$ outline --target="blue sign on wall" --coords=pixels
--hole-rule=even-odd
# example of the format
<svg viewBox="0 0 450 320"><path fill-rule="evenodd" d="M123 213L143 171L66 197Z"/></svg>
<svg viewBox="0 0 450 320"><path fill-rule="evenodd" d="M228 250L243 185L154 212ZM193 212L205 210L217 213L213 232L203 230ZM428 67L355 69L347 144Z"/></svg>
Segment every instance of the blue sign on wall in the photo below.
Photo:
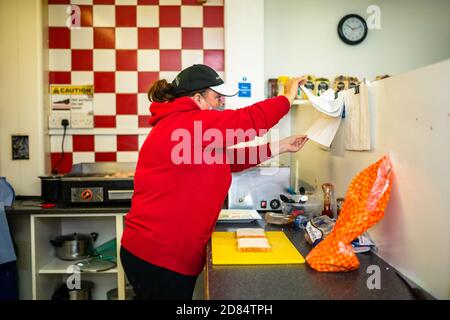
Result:
<svg viewBox="0 0 450 320"><path fill-rule="evenodd" d="M239 91L238 96L239 97L250 98L251 96L251 91Z"/></svg>
<svg viewBox="0 0 450 320"><path fill-rule="evenodd" d="M242 82L238 83L238 85L239 90L238 97L243 97L247 98L251 97L251 83L245 82Z"/></svg>

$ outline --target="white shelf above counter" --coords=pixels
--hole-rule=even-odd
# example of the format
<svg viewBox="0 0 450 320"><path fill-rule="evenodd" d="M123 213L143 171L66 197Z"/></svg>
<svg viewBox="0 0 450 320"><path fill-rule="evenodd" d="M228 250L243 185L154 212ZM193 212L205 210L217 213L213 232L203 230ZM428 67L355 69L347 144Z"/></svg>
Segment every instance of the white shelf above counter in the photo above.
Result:
<svg viewBox="0 0 450 320"><path fill-rule="evenodd" d="M303 100L297 99L293 101L292 105L304 105L311 104L311 101L309 100Z"/></svg>
<svg viewBox="0 0 450 320"><path fill-rule="evenodd" d="M58 259L56 257L43 267L38 270L39 275L40 274L72 274L71 269L68 268L72 265L76 265L81 260L77 260L69 261ZM103 271L95 272L95 273L95 274L99 274L106 273L111 274L118 273L117 267L114 267L114 268ZM94 273L93 271L88 273ZM81 272L84 273L86 272Z"/></svg>

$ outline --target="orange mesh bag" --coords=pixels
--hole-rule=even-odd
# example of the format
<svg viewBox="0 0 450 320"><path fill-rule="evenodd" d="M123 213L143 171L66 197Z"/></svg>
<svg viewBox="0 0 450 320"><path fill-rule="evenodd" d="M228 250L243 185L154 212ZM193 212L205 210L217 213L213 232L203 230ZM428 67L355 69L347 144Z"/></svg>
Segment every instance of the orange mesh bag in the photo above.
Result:
<svg viewBox="0 0 450 320"><path fill-rule="evenodd" d="M360 235L383 218L385 208L389 199L392 183L392 166L389 158L385 156L361 172L353 179L348 189L342 209L334 227L330 234L322 241L307 255L306 260L313 269L324 272L335 272L356 270L359 266L359 261L352 249L351 242Z"/></svg>

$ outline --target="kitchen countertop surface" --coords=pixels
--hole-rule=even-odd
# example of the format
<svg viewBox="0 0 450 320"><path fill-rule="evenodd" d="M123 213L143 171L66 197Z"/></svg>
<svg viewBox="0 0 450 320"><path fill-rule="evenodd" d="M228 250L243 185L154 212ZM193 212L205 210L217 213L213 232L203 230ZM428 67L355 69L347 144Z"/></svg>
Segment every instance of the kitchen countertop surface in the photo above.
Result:
<svg viewBox="0 0 450 320"><path fill-rule="evenodd" d="M360 267L356 271L337 273L322 273L311 269L307 263L299 265L212 265L211 245L210 241L207 248L207 260L205 274L205 298L212 300L239 300L243 299L258 300L264 300L341 299L364 299L371 300L410 299L414 298L411 291L397 275L395 269L372 252L357 255L360 261ZM53 208L41 208L43 201L38 197L18 197L12 207L6 207L6 213L10 215L51 214L75 214L84 213L103 214L125 213L129 212L129 206L89 207L67 207L60 202ZM238 228L247 227L263 228L267 231L283 231L289 239L305 258L311 248L304 238L303 230L286 227L282 228L268 224L263 219L248 223L217 223L215 231L234 231ZM373 275L373 271L368 271L368 266L378 266L381 274L381 289L371 289L366 286L369 279Z"/></svg>
<svg viewBox="0 0 450 320"><path fill-rule="evenodd" d="M118 204L101 207L86 206L74 207L68 207L61 203L57 203L55 207L51 208L42 208L41 205L45 202L39 197L17 197L15 201L11 207L6 207L5 210L7 214L71 214L88 213L99 214L103 213L107 214L122 213L127 213L131 207Z"/></svg>
<svg viewBox="0 0 450 320"><path fill-rule="evenodd" d="M329 299L370 300L413 299L414 297L407 286L397 275L395 269L372 252L357 254L360 264L359 269L350 272L330 273L318 272L309 267L308 263L296 265L212 265L211 242L209 242L207 250L207 263L205 273L205 298L212 300L229 300L239 299L262 300L266 299L275 300L293 300L312 299L325 300ZM283 231L299 251L305 258L311 247L304 238L303 230L287 227L283 228L266 224L263 219L256 222L235 224L221 223L216 224L215 231L234 231L238 228L258 227L263 228L267 231ZM369 266L378 266L380 270L381 289L368 289L367 282L372 283L369 277L373 276L373 271L367 271Z"/></svg>

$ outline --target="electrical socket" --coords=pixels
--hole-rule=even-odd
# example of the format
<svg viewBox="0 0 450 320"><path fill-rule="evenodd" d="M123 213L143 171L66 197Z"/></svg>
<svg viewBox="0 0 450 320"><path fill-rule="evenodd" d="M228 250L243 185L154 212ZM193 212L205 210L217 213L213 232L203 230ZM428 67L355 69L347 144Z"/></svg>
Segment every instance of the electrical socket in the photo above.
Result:
<svg viewBox="0 0 450 320"><path fill-rule="evenodd" d="M54 112L49 115L49 129L58 129L63 128L62 121L62 120L66 119L69 123L68 127L66 128L70 128L70 122L71 123L70 119L71 119L70 113L68 113Z"/></svg>
<svg viewBox="0 0 450 320"><path fill-rule="evenodd" d="M72 113L71 118L71 128L93 128L93 115L89 114L81 113Z"/></svg>

